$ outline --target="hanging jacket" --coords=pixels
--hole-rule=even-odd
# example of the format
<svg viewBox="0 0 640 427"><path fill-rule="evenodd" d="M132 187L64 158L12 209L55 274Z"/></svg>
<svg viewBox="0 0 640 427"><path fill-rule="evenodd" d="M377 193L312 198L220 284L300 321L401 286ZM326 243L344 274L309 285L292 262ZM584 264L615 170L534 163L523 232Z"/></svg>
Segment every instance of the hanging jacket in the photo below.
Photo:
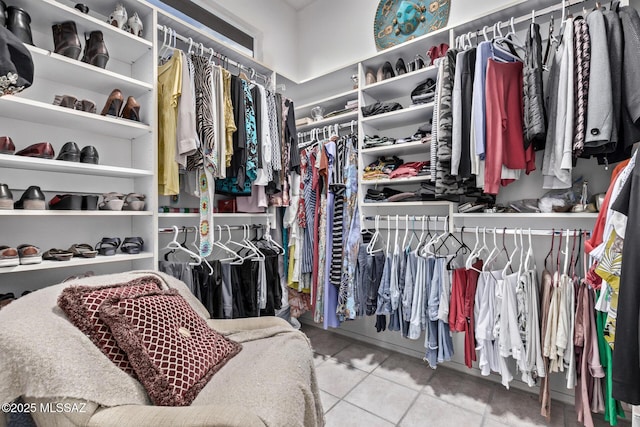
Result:
<svg viewBox="0 0 640 427"><path fill-rule="evenodd" d="M525 149L529 147L530 143L534 145L534 150L543 150L545 146L546 130L546 112L544 106L543 81L542 52L542 45L539 24L532 23L528 32L525 43L524 82L524 105Z"/></svg>

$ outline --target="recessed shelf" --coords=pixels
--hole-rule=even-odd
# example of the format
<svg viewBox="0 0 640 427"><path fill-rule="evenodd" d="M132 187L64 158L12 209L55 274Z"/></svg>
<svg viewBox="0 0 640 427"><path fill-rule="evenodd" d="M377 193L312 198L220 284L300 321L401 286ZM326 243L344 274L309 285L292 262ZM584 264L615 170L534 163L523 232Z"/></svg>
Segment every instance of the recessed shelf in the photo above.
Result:
<svg viewBox="0 0 640 427"><path fill-rule="evenodd" d="M263 213L213 213L214 220L216 218L224 219L222 218L241 218L245 219L250 218L264 218L271 217L271 214ZM159 213L157 217L161 218L200 218L200 213Z"/></svg>
<svg viewBox="0 0 640 427"><path fill-rule="evenodd" d="M149 125L121 118L103 116L32 100L11 95L0 97L0 115L17 120L27 120L32 123L37 123L77 130L81 130L98 134L128 139L136 138L150 133L152 129Z"/></svg>
<svg viewBox="0 0 640 427"><path fill-rule="evenodd" d="M424 143L420 141L414 141L412 142L388 145L378 147L368 148L363 148L360 152L364 155L372 155L379 156L389 154L397 155L398 156L423 153L426 154L430 152L430 143Z"/></svg>
<svg viewBox="0 0 640 427"><path fill-rule="evenodd" d="M137 169L82 163L71 162L49 159L44 159L2 154L0 154L0 167L4 168L41 171L65 173L69 173L79 175L84 175L101 176L123 178L133 178L153 176L153 171L149 171Z"/></svg>
<svg viewBox="0 0 640 427"><path fill-rule="evenodd" d="M99 255L94 258L75 258L75 257L68 261L43 261L39 264L29 265L21 265L14 267L4 267L0 268L0 274L15 273L19 273L31 271L65 268L76 267L82 267L92 265L120 262L126 262L145 259L153 259L153 253L144 253L134 255L124 254L118 254L111 256L101 256Z"/></svg>
<svg viewBox="0 0 640 427"><path fill-rule="evenodd" d="M362 124L370 126L378 130L382 130L401 127L416 124L428 123L431 119L434 106L434 103L428 103L413 106L390 112L367 117L366 117L361 120Z"/></svg>
<svg viewBox="0 0 640 427"><path fill-rule="evenodd" d="M297 131L302 131L321 127L331 125L338 123L343 123L354 120L357 122L358 118L358 111L356 110L354 111L313 122L307 125L297 127Z"/></svg>
<svg viewBox="0 0 640 427"><path fill-rule="evenodd" d="M116 87L120 89L129 96L137 97L153 90L153 85L97 67L52 52L35 46L25 45L31 53L34 62L35 78L91 89L96 92L104 93L106 99L109 93ZM102 108L99 101L96 106L98 110Z"/></svg>
<svg viewBox="0 0 640 427"><path fill-rule="evenodd" d="M421 83L429 78L436 79L437 73L437 69L434 65L412 72L408 73L363 87L363 92L380 101L392 99L402 96L409 96L412 90Z"/></svg>
<svg viewBox="0 0 640 427"><path fill-rule="evenodd" d="M402 178L390 179L387 178L381 179L370 180L360 179L360 183L363 185L379 185L384 184L388 185L401 184L407 184L428 181L432 180L430 175L424 175L422 176L418 176Z"/></svg>
<svg viewBox="0 0 640 427"><path fill-rule="evenodd" d="M152 43L144 38L138 37L108 24L108 23L89 14L85 14L71 7L65 5L55 0L12 0L11 5L22 7L29 12L32 20L30 25L34 28L50 29L53 24L69 21L74 21L79 35L97 30L102 31L110 57L130 64L135 62L152 49Z"/></svg>

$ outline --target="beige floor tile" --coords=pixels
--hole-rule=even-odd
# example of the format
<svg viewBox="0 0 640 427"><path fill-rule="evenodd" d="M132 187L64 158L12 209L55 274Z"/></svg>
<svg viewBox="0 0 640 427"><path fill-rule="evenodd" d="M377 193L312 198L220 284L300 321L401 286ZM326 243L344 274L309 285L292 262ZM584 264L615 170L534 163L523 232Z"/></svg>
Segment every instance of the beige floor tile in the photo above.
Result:
<svg viewBox="0 0 640 427"><path fill-rule="evenodd" d="M487 380L467 375L440 366L435 372L428 385L423 389L423 393L440 398L445 401L470 411L482 414L484 413L492 393L494 385Z"/></svg>
<svg viewBox="0 0 640 427"><path fill-rule="evenodd" d="M393 427L393 424L366 411L344 401L341 401L332 408L325 416L326 420L325 427Z"/></svg>
<svg viewBox="0 0 640 427"><path fill-rule="evenodd" d="M314 364L316 367L323 363L331 357L329 356L328 356L320 354L314 352L313 355L314 360Z"/></svg>
<svg viewBox="0 0 640 427"><path fill-rule="evenodd" d="M418 392L376 376L370 375L346 396L344 400L396 424L399 422L418 394Z"/></svg>
<svg viewBox="0 0 640 427"><path fill-rule="evenodd" d="M322 402L323 408L325 415L338 401L339 403L340 399L328 393L321 390L320 393L320 397Z"/></svg>
<svg viewBox="0 0 640 427"><path fill-rule="evenodd" d="M319 332L321 333L314 334L309 338L311 342L314 352L328 356L333 356L348 346L353 343L353 341L333 333L324 331Z"/></svg>
<svg viewBox="0 0 640 427"><path fill-rule="evenodd" d="M371 346L358 343L355 343L350 345L333 356L334 359L349 366L362 370L366 372L370 372L374 370L390 356L391 352L382 349L378 347Z"/></svg>
<svg viewBox="0 0 640 427"><path fill-rule="evenodd" d="M405 427L478 427L482 424L482 415L469 411L463 409L426 394L421 394L398 426Z"/></svg>
<svg viewBox="0 0 640 427"><path fill-rule="evenodd" d="M395 382L415 390L422 390L432 376L435 371L429 368L427 364L420 359L416 357L409 356L398 353L394 353L372 372L373 375Z"/></svg>
<svg viewBox="0 0 640 427"><path fill-rule="evenodd" d="M341 364L333 360L328 360L316 368L319 386L320 389L333 395L342 398L362 380L367 376L366 372Z"/></svg>
<svg viewBox="0 0 640 427"><path fill-rule="evenodd" d="M537 394L530 393L512 388L508 390L497 384L486 414L487 419L492 419L511 426L523 427L536 426L552 426L563 427L565 424L565 405L560 402L552 401L551 410L551 422L547 423L546 419L540 415L540 405Z"/></svg>

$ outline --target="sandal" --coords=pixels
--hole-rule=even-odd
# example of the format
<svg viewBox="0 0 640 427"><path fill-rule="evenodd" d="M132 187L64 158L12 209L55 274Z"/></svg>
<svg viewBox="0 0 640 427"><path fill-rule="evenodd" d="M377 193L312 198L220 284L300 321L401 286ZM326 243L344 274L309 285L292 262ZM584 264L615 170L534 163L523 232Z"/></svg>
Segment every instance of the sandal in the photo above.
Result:
<svg viewBox="0 0 640 427"><path fill-rule="evenodd" d="M94 249L91 245L84 243L79 244L74 244L69 248L69 252L71 252L74 257L95 258L98 253L98 251Z"/></svg>
<svg viewBox="0 0 640 427"><path fill-rule="evenodd" d="M62 249L52 248L45 252L42 256L44 260L67 261L71 260L73 253Z"/></svg>
<svg viewBox="0 0 640 427"><path fill-rule="evenodd" d="M122 210L124 203L124 194L115 192L111 192L109 193L102 194L103 200L98 206L100 210L105 210L118 211Z"/></svg>
<svg viewBox="0 0 640 427"><path fill-rule="evenodd" d="M18 251L14 248L7 246L0 246L0 267L14 267L19 265L19 256Z"/></svg>
<svg viewBox="0 0 640 427"><path fill-rule="evenodd" d="M128 254L138 254L142 251L144 243L142 237L126 237L123 242L121 247L121 251Z"/></svg>
<svg viewBox="0 0 640 427"><path fill-rule="evenodd" d="M124 198L123 210L140 211L144 210L145 206L145 202L146 196L141 194L135 193L128 193Z"/></svg>
<svg viewBox="0 0 640 427"><path fill-rule="evenodd" d="M17 247L17 252L18 250L20 264L27 265L38 264L42 262L42 257L41 250L37 247L33 245L27 244L23 244Z"/></svg>
<svg viewBox="0 0 640 427"><path fill-rule="evenodd" d="M117 250L121 243L120 238L113 238L103 237L101 241L96 245L95 250L97 250L100 255L111 256L115 255Z"/></svg>

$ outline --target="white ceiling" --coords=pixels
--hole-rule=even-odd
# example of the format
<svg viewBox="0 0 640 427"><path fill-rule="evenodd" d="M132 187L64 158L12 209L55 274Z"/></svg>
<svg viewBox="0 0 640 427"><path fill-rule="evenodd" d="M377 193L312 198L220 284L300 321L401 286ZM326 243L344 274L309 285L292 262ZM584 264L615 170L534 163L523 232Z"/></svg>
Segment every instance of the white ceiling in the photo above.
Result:
<svg viewBox="0 0 640 427"><path fill-rule="evenodd" d="M296 10L300 10L304 8L318 0L284 0L284 1Z"/></svg>

